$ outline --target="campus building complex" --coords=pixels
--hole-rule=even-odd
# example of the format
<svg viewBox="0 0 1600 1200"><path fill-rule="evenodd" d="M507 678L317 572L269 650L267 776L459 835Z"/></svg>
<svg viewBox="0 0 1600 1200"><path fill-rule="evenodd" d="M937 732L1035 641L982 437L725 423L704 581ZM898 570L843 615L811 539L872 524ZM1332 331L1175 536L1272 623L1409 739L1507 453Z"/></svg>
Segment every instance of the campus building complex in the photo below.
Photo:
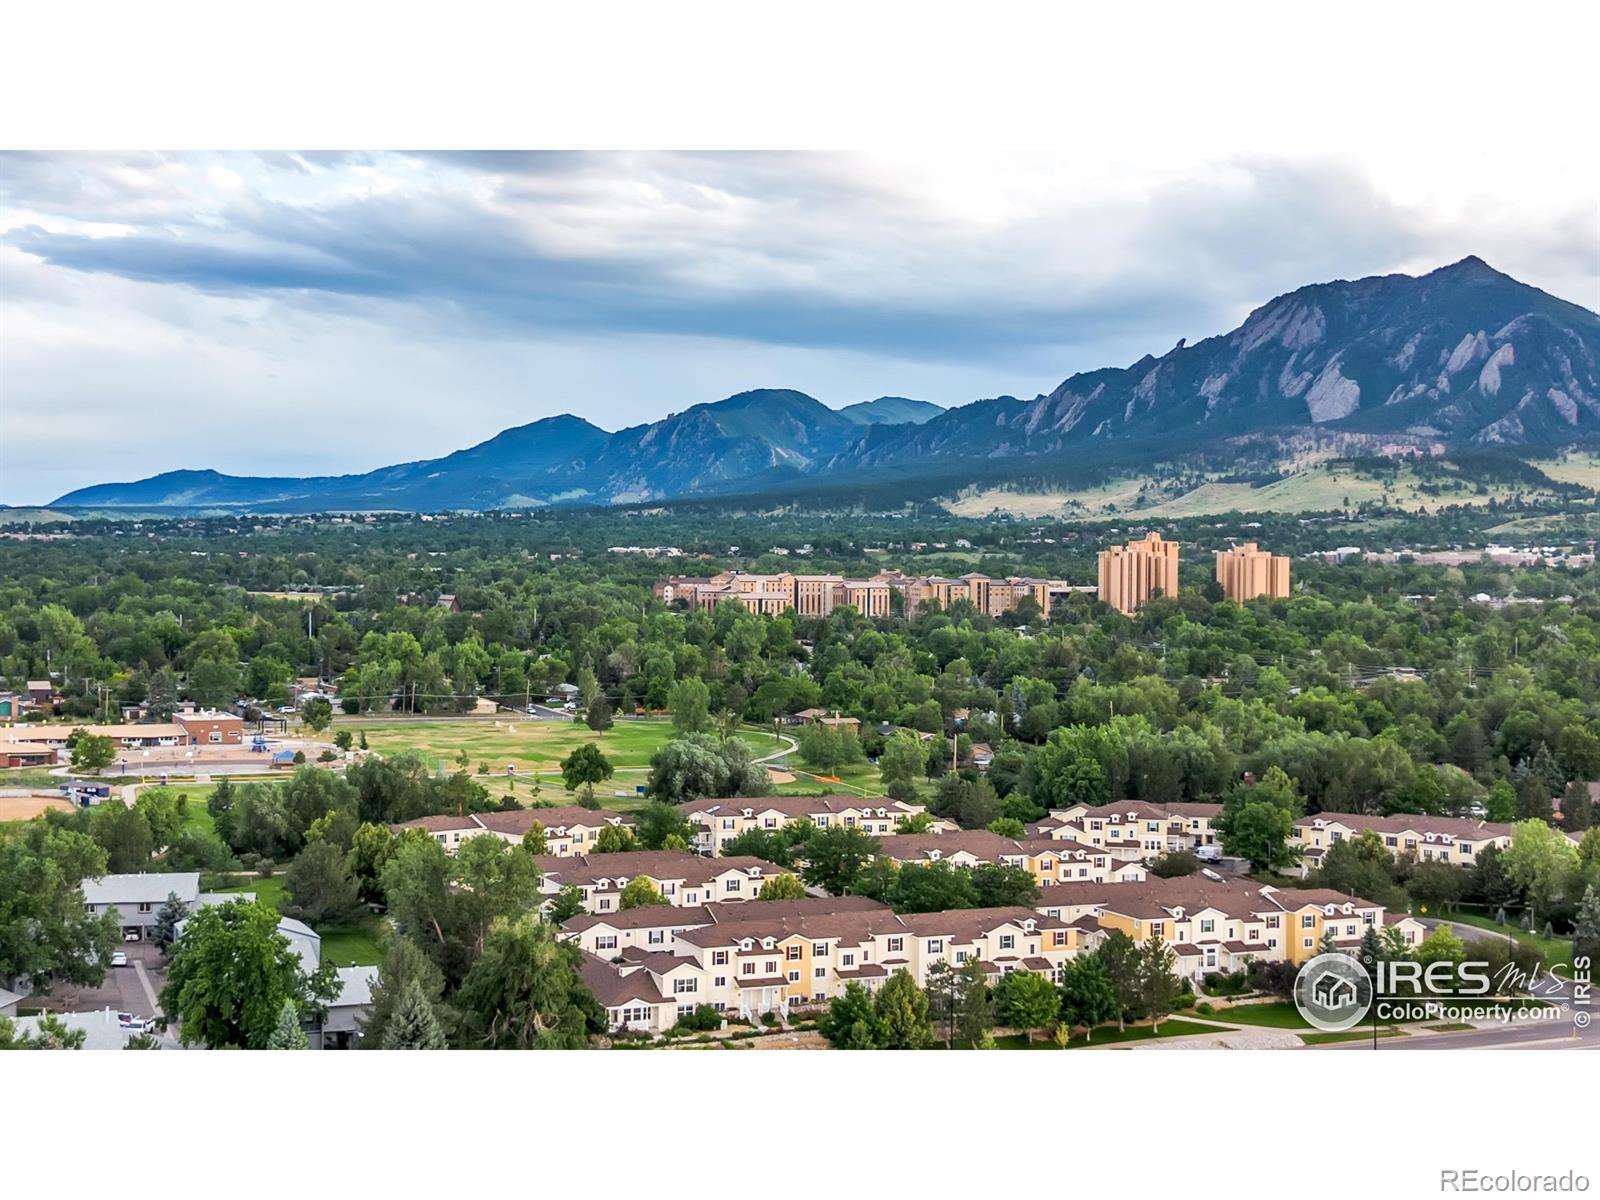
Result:
<svg viewBox="0 0 1600 1200"><path fill-rule="evenodd" d="M1216 578L1226 599L1240 601L1262 598L1287 598L1290 593L1290 561L1288 557L1275 555L1259 549L1255 542L1241 544L1216 554Z"/></svg>
<svg viewBox="0 0 1600 1200"><path fill-rule="evenodd" d="M1098 599L1124 613L1131 614L1157 594L1172 597L1178 594L1179 543L1164 540L1159 533L1150 532L1142 542L1132 542L1100 552L1098 558Z"/></svg>
<svg viewBox="0 0 1600 1200"><path fill-rule="evenodd" d="M896 571L881 572L865 580L831 575L759 574L730 571L707 577L674 576L655 585L655 594L666 603L682 601L692 609L709 610L724 602L738 603L755 612L773 615L792 609L800 616L824 616L843 605L870 617L888 616L891 610L890 592L900 593L908 614L929 603L945 609L959 601L969 602L980 612L994 617L1014 610L1030 598L1044 615L1074 587L1063 581L1014 576L1000 579L973 572L958 578L933 576L911 577Z"/></svg>

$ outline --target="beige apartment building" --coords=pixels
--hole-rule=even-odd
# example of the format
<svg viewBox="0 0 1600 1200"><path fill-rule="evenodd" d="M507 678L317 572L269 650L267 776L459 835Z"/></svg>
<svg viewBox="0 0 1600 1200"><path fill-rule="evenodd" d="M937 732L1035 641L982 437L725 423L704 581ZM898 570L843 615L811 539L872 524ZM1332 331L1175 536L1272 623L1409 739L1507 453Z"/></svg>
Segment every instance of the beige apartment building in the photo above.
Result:
<svg viewBox="0 0 1600 1200"><path fill-rule="evenodd" d="M1132 614L1158 593L1172 598L1179 593L1179 543L1164 540L1159 533L1151 531L1142 542L1132 542L1100 552L1098 558L1098 599L1126 614Z"/></svg>
<svg viewBox="0 0 1600 1200"><path fill-rule="evenodd" d="M540 875L539 893L547 902L569 885L578 888L586 913L621 912L621 892L632 879L644 876L673 907L691 907L714 903L740 903L756 899L764 883L775 876L793 873L766 860L745 856L710 858L685 851L662 850L535 857Z"/></svg>
<svg viewBox="0 0 1600 1200"><path fill-rule="evenodd" d="M1323 812L1296 820L1292 844L1302 849L1301 873L1318 866L1325 853L1337 842L1355 838L1366 832L1375 833L1393 858L1408 856L1420 861L1434 861L1471 867L1489 845L1504 849L1511 843L1512 827L1508 824L1492 823L1475 818L1455 818L1402 814L1388 817L1331 812Z"/></svg>
<svg viewBox="0 0 1600 1200"><path fill-rule="evenodd" d="M792 608L800 616L825 616L841 605L873 618L889 616L891 590L901 593L907 613L932 602L947 610L956 601L969 601L982 613L996 617L1015 608L1030 596L1047 615L1055 603L1074 588L1064 581L1017 577L996 579L974 572L957 579L933 576L911 577L896 571L885 571L867 579L851 579L836 575L758 574L730 571L707 577L675 576L655 584L654 593L667 604L682 599L690 608L709 610L724 602L734 602L761 614L776 615Z"/></svg>
<svg viewBox="0 0 1600 1200"><path fill-rule="evenodd" d="M849 795L735 798L712 798L680 804L679 809L695 829L694 849L705 855L719 855L727 842L751 830L775 831L796 820L805 821L822 830L831 827L854 828L879 838L895 834L900 820L927 812L925 806L881 797L866 798Z"/></svg>
<svg viewBox="0 0 1600 1200"><path fill-rule="evenodd" d="M1051 811L1048 817L1029 826L1029 835L1072 842L1110 853L1116 859L1147 861L1178 849L1193 851L1220 844L1213 824L1223 809L1219 803L1188 802L1154 805L1137 801L1122 801L1094 807L1079 805Z"/></svg>
<svg viewBox="0 0 1600 1200"><path fill-rule="evenodd" d="M905 971L922 987L936 962L960 966L977 959L994 978L1021 969L1059 980L1064 963L1086 946L1086 931L1024 907L960 910L899 916L885 906L858 899L820 898L748 905L736 912L711 904L708 923L691 929L662 924L660 948L612 946L605 921L582 916L564 925L563 934L622 976L648 975L661 1004L673 1006L670 1018L638 1000L625 1028L662 1029L701 1003L751 1021L771 1012L785 1018L792 1009L826 1003L854 982L874 991L898 971ZM642 980L628 987L606 983L607 998L628 999L623 992L646 992Z"/></svg>
<svg viewBox="0 0 1600 1200"><path fill-rule="evenodd" d="M1382 905L1327 889L1286 889L1256 883L1191 876L1123 884L1068 883L1043 890L1037 907L1044 915L1086 928L1092 924L1102 931L1120 930L1139 943L1154 935L1173 947L1176 973L1197 981L1207 972L1241 970L1254 961L1302 963L1316 955L1325 933L1342 952L1356 953L1367 928L1385 929L1386 911ZM1420 923L1406 915L1387 923L1399 926L1407 945L1417 945L1424 933Z"/></svg>
<svg viewBox="0 0 1600 1200"><path fill-rule="evenodd" d="M1131 882L1144 879L1148 873L1139 862L1114 858L1108 851L1068 841L1044 837L1016 840L985 830L959 831L899 836L883 841L878 856L900 863L924 864L942 862L968 868L987 863L1026 869L1041 888L1069 881L1102 882Z"/></svg>
<svg viewBox="0 0 1600 1200"><path fill-rule="evenodd" d="M558 807L477 813L461 817L450 815L427 816L390 826L396 834L415 827L425 832L453 855L464 840L489 833L509 843L519 844L536 821L544 829L547 856L568 857L592 851L602 829L615 826L632 828L635 820L629 814L587 809L577 806Z"/></svg>
<svg viewBox="0 0 1600 1200"><path fill-rule="evenodd" d="M1275 555L1259 549L1256 543L1250 541L1216 553L1216 579L1227 599L1241 602L1258 598L1287 598L1290 594L1290 561L1288 557Z"/></svg>

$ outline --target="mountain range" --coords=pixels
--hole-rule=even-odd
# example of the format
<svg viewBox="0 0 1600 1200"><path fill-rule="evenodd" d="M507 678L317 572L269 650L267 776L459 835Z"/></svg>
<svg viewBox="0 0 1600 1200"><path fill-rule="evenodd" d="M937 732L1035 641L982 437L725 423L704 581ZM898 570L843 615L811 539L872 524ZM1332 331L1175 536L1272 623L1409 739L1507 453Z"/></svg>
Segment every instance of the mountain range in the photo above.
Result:
<svg viewBox="0 0 1600 1200"><path fill-rule="evenodd" d="M1471 257L1421 276L1391 275L1307 285L1254 310L1236 330L1130 364L1080 373L1029 401L1005 395L952 408L900 397L884 397L835 410L796 390L751 390L612 434L571 414L541 419L449 455L341 477L239 477L206 470L176 470L134 482L95 485L61 496L52 507L282 512L357 510L427 511L624 503L793 489L801 481L839 481L868 470L993 479L1026 463L1088 458L1125 461L1246 437L1289 437L1313 428L1379 436L1387 443L1546 449L1600 441L1600 316L1497 272L1479 258Z"/></svg>

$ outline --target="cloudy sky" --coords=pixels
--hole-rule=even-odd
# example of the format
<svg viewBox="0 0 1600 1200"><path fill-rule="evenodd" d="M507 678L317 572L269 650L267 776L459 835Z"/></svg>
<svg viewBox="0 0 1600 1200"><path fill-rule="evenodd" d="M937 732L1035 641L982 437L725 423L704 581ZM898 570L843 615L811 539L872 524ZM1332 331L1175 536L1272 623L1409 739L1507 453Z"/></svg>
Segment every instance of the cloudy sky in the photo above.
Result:
<svg viewBox="0 0 1600 1200"><path fill-rule="evenodd" d="M752 387L797 387L834 406L894 393L953 405L1004 393L1030 398L1078 370L1126 362L1233 327L1255 305L1306 282L1433 268L1473 252L1520 279L1600 309L1599 184L1592 147L1581 160L1534 140L1487 156L1442 158L1397 143L1372 152L1247 154L1225 149L1161 155L701 153L5 153L0 166L0 503L42 503L76 486L199 466L248 475L351 472L458 449L512 426L566 410L613 430Z"/></svg>

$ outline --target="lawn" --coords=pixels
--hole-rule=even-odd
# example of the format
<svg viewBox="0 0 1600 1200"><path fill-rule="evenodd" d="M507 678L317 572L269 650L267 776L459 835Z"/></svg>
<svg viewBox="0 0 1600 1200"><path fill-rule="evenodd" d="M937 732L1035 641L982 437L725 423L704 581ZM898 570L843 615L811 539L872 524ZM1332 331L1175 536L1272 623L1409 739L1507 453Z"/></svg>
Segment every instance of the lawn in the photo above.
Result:
<svg viewBox="0 0 1600 1200"><path fill-rule="evenodd" d="M778 795L802 795L829 792L851 793L866 796L882 796L884 792L878 767L869 763L852 764L837 770L837 783L819 775L809 773L796 755L791 755L788 763L777 768L796 774L795 782L778 785L775 790Z"/></svg>
<svg viewBox="0 0 1600 1200"><path fill-rule="evenodd" d="M559 777L560 762L582 743L596 743L618 771L641 771L648 767L651 755L674 734L670 721L654 719L621 719L603 733L595 733L579 722L541 721L511 717L489 721L404 721L351 725L352 732L365 733L370 749L389 752L417 749L434 758L442 769L457 770L459 754L466 752L469 770L475 774L480 763L488 763L491 775L504 777L507 765L515 765L519 775L535 771L547 777ZM760 756L782 747L769 732L745 729L737 735Z"/></svg>
<svg viewBox="0 0 1600 1200"><path fill-rule="evenodd" d="M1092 1040L1080 1033L1073 1036L1066 1049L1121 1044L1138 1041L1173 1038L1198 1034L1224 1032L1215 1027L1175 1018L1163 1020L1158 1034L1148 1025L1134 1025L1121 1032L1109 1025L1095 1029ZM1031 1044L1024 1034L997 1036L994 1047L1005 1050L1050 1050L1059 1049L1050 1037L1040 1033ZM943 1049L942 1041L936 1048Z"/></svg>
<svg viewBox="0 0 1600 1200"><path fill-rule="evenodd" d="M1370 1028L1356 1029L1339 1032L1302 1033L1298 1035L1304 1044L1310 1046L1372 1040L1372 1032ZM1406 1031L1392 1027L1384 1027L1377 1032L1379 1040L1397 1037L1408 1036Z"/></svg>
<svg viewBox="0 0 1600 1200"><path fill-rule="evenodd" d="M1303 1019L1293 1004L1286 1002L1271 1002L1256 1004L1246 1004L1225 1008L1217 1007L1212 1019L1231 1024L1244 1024L1265 1027L1299 1030L1309 1028L1309 1024Z"/></svg>
<svg viewBox="0 0 1600 1200"><path fill-rule="evenodd" d="M1564 966L1571 960L1572 942L1570 938L1546 937L1541 933L1522 930L1513 923L1501 926L1490 916L1474 913L1465 913L1457 911L1442 915L1437 919L1457 926L1457 936L1470 940L1470 930L1483 930L1498 934L1508 934L1541 954L1547 970L1558 964Z"/></svg>

